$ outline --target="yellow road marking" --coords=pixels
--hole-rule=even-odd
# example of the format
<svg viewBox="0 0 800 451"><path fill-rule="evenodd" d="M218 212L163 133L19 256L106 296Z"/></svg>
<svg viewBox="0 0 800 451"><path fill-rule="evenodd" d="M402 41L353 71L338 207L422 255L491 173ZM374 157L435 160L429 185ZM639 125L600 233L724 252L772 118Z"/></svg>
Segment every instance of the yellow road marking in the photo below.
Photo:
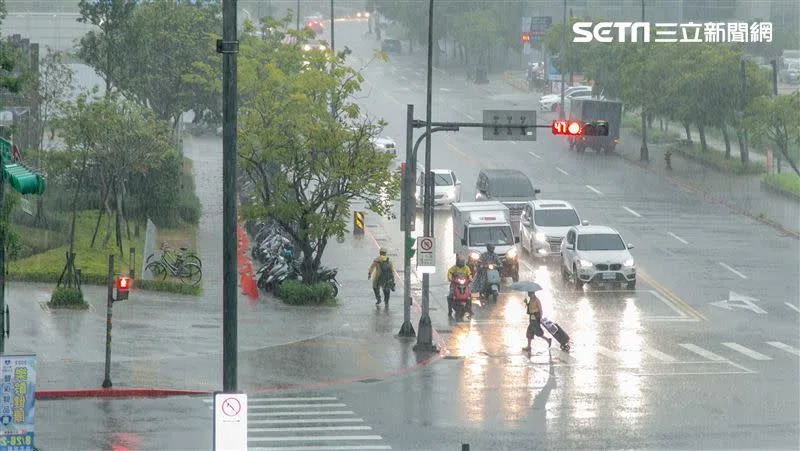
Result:
<svg viewBox="0 0 800 451"><path fill-rule="evenodd" d="M668 289L662 285L644 271L644 270L640 269L638 271L638 276L664 296L679 308L693 317L701 321L708 321L705 316Z"/></svg>

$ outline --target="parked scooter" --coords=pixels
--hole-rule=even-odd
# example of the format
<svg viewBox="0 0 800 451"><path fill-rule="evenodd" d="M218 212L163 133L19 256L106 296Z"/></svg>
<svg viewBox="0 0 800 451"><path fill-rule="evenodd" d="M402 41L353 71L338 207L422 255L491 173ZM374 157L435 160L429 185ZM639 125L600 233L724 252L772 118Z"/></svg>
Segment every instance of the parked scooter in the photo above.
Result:
<svg viewBox="0 0 800 451"><path fill-rule="evenodd" d="M496 304L499 294L501 279L499 270L496 264L490 262L485 269L485 282L483 286L482 294L485 299L491 296L493 302Z"/></svg>
<svg viewBox="0 0 800 451"><path fill-rule="evenodd" d="M460 275L454 278L453 299L453 309L456 314L456 320L459 321L463 320L465 314L471 310L471 292L469 279L462 275Z"/></svg>

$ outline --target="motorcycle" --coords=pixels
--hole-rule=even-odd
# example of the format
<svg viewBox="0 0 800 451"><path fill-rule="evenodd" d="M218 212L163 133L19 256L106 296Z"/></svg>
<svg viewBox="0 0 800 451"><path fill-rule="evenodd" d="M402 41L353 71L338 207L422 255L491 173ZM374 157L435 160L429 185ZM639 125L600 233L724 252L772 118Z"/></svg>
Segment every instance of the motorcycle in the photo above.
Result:
<svg viewBox="0 0 800 451"><path fill-rule="evenodd" d="M485 269L485 282L482 293L485 297L492 296L492 301L496 303L499 295L499 291L501 280L499 269L497 267L495 263L489 263Z"/></svg>
<svg viewBox="0 0 800 451"><path fill-rule="evenodd" d="M465 276L461 275L454 278L453 299L453 308L456 313L456 320L460 321L464 319L464 314L469 311L471 300L471 293L469 280Z"/></svg>

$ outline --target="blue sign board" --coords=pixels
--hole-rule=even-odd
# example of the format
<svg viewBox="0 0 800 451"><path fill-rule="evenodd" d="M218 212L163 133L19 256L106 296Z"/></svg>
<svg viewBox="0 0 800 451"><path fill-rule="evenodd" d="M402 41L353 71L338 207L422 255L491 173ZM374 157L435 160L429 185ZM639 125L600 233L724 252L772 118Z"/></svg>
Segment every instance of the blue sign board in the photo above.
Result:
<svg viewBox="0 0 800 451"><path fill-rule="evenodd" d="M0 360L0 451L34 451L35 397L36 365L36 355L1 355Z"/></svg>
<svg viewBox="0 0 800 451"><path fill-rule="evenodd" d="M553 56L549 56L547 61L548 73L547 79L550 81L560 81L561 75L557 68L555 67L554 60Z"/></svg>

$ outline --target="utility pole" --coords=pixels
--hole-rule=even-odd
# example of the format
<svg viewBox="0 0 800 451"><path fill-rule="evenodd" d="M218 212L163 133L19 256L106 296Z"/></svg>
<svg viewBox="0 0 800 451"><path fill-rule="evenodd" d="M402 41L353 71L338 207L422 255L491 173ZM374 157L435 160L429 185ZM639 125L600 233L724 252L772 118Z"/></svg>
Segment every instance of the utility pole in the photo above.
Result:
<svg viewBox="0 0 800 451"><path fill-rule="evenodd" d="M296 5L297 5L296 10L296 30L300 30L300 0L297 0Z"/></svg>
<svg viewBox="0 0 800 451"><path fill-rule="evenodd" d="M565 119L565 103L566 61L566 50L567 28L568 27L567 20L567 1L563 0L563 28L560 59L561 85L561 90L560 95L561 99L559 111L559 119Z"/></svg>
<svg viewBox="0 0 800 451"><path fill-rule="evenodd" d="M6 218L3 213L5 210L4 204L5 190L5 178L3 174L0 174L0 214L4 215L0 218L3 222L0 226L3 230L0 230L0 355L4 354L4 349L6 334L5 326L6 322L5 313L7 308L5 304L5 296L6 274L5 262L6 234L8 233L9 225L8 220L11 218Z"/></svg>
<svg viewBox="0 0 800 451"><path fill-rule="evenodd" d="M331 45L331 49L335 54L334 31L334 23L335 19L334 10L334 0L330 0L330 23Z"/></svg>
<svg viewBox="0 0 800 451"><path fill-rule="evenodd" d="M103 388L112 388L112 382L110 377L111 355L112 327L112 313L114 298L113 290L114 282L114 255L109 253L108 262L107 293L107 313L105 363L104 379L102 383Z"/></svg>
<svg viewBox="0 0 800 451"><path fill-rule="evenodd" d="M415 203L412 209L412 199L414 199L414 188L416 181L412 175L416 173L416 158L412 158L413 125L414 104L407 104L406 164L405 175L403 187L403 198L405 215L401 219L404 223L404 238L403 242L404 258L404 321L399 332L399 336L404 337L414 337L416 334L410 319L411 297L411 258L406 248L411 238L411 225L415 218L416 210Z"/></svg>
<svg viewBox="0 0 800 451"><path fill-rule="evenodd" d="M426 125L425 171L424 214L424 236L433 237L433 210L432 206L434 190L431 168L431 133L432 111L432 69L434 0L429 0L428 44L427 63ZM417 343L414 347L414 351L427 352L434 352L438 351L432 341L432 325L429 313L430 281L429 273L424 273L422 283L422 312L418 327Z"/></svg>
<svg viewBox="0 0 800 451"><path fill-rule="evenodd" d="M644 108L642 108L642 143L640 149L640 161L649 161L649 152L647 144L647 110ZM645 22L645 9L644 0L641 0L641 22ZM645 32L646 31L642 30L641 44L639 45L644 45ZM647 58L647 57L643 50L642 55L643 58Z"/></svg>
<svg viewBox="0 0 800 451"><path fill-rule="evenodd" d="M238 299L236 258L237 242L236 168L237 164L237 63L238 43L236 34L237 22L237 0L226 0L223 4L223 39L217 42L217 52L222 54L223 74L223 186L223 390L228 393L237 392L237 349L238 345L237 304Z"/></svg>

